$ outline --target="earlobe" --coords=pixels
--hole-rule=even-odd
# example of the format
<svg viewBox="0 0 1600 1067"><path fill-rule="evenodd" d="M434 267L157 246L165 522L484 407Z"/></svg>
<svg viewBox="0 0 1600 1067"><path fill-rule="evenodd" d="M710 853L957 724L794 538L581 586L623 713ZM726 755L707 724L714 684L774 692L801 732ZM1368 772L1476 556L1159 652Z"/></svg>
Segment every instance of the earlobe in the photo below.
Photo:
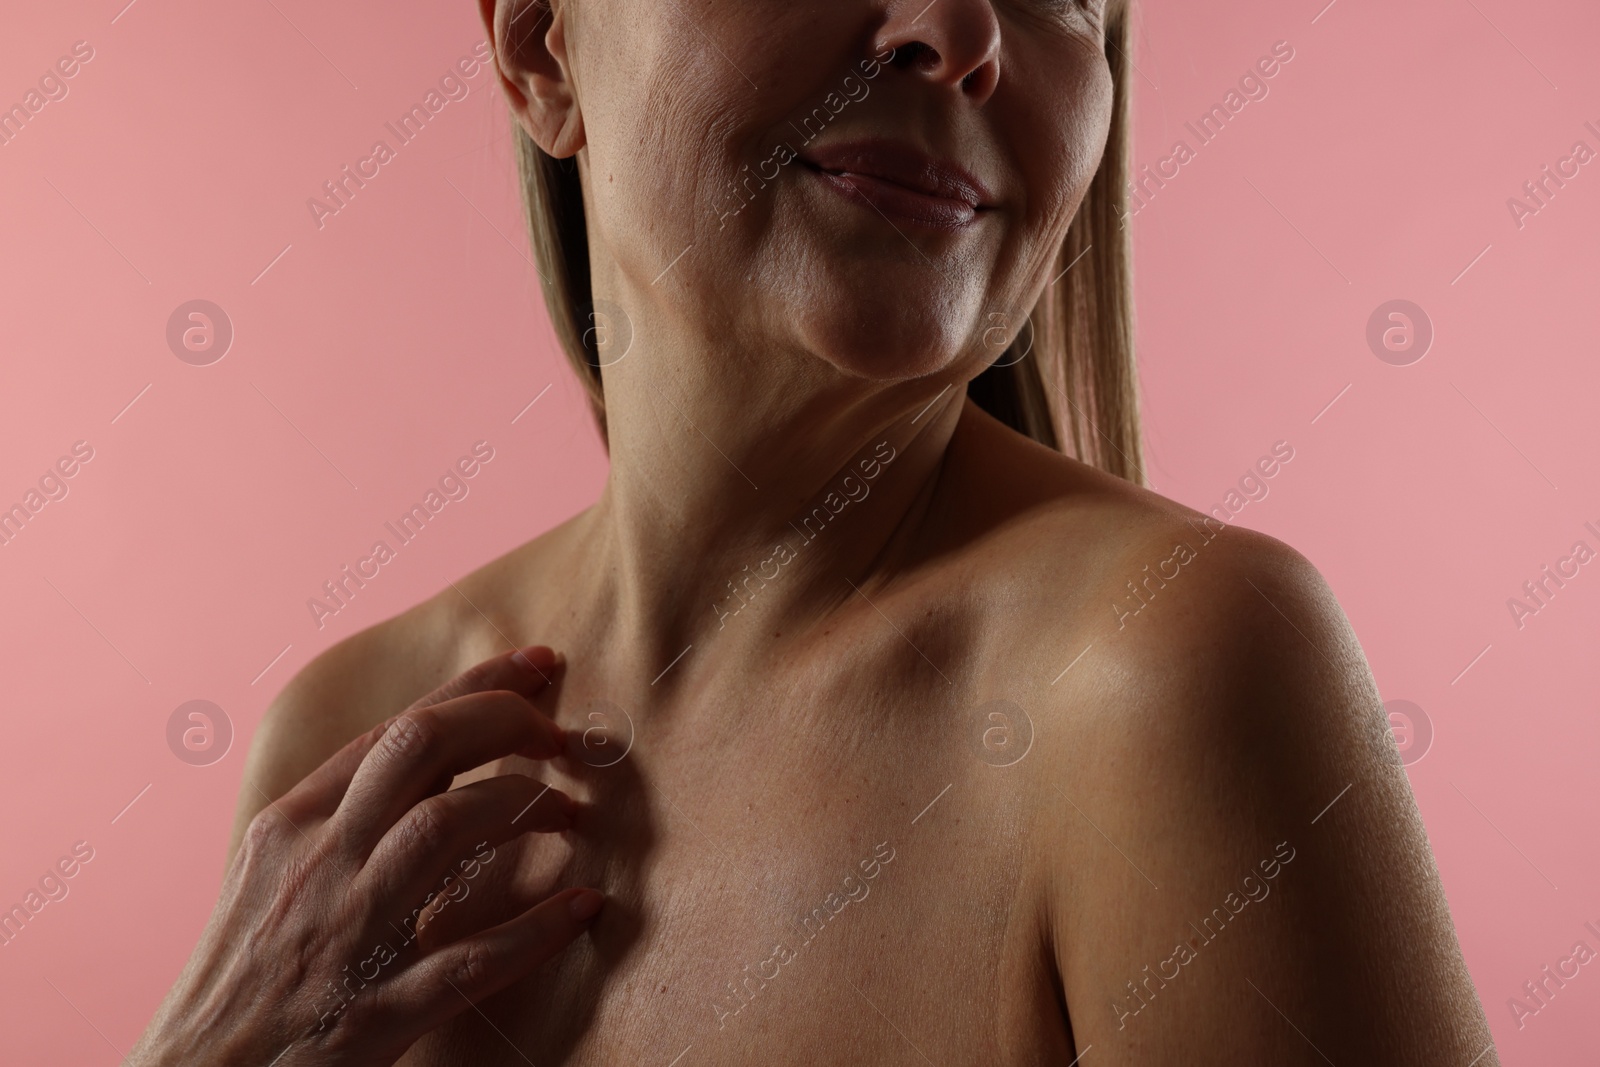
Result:
<svg viewBox="0 0 1600 1067"><path fill-rule="evenodd" d="M487 24L492 25L496 62L509 107L519 124L542 150L556 158L570 157L584 147L584 130L568 56L568 4L555 0L479 0Z"/></svg>

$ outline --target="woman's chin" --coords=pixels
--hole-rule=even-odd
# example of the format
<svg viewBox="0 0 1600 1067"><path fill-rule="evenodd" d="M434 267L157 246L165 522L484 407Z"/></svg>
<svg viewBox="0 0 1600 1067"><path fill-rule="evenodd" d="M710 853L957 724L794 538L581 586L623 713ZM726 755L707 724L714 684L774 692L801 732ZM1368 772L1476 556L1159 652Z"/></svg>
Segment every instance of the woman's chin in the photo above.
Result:
<svg viewBox="0 0 1600 1067"><path fill-rule="evenodd" d="M813 324L806 331L806 348L847 375L874 381L894 381L925 377L943 371L959 359L967 347L967 332L943 328L936 322L937 312L928 311L911 321L899 321L879 308L852 319Z"/></svg>

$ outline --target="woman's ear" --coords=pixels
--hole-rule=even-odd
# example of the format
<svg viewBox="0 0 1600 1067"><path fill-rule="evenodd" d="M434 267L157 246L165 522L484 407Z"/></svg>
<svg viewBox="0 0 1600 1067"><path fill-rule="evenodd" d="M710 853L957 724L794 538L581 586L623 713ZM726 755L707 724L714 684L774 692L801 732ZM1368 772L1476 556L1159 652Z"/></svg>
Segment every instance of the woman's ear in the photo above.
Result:
<svg viewBox="0 0 1600 1067"><path fill-rule="evenodd" d="M568 0L479 0L480 12L493 44L494 62L512 114L534 142L550 156L567 159L584 147L584 130L567 49Z"/></svg>

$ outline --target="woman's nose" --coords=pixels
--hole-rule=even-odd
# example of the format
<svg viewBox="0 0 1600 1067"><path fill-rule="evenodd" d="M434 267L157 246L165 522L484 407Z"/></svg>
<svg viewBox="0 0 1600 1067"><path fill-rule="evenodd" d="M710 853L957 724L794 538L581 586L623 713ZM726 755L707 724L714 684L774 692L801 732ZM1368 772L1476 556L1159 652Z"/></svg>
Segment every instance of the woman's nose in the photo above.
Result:
<svg viewBox="0 0 1600 1067"><path fill-rule="evenodd" d="M955 88L980 106L989 99L998 84L1001 34L998 18L989 0L891 0L887 18L874 43L879 54L890 47L896 51L890 64L934 83Z"/></svg>

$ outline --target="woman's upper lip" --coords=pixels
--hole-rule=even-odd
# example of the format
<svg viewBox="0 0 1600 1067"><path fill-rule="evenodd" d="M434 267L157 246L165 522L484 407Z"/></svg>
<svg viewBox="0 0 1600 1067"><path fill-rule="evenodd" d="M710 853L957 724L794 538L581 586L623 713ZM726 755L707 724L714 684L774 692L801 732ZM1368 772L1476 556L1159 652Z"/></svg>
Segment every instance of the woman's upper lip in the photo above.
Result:
<svg viewBox="0 0 1600 1067"><path fill-rule="evenodd" d="M992 206L993 195L980 179L954 161L942 160L908 145L884 140L867 140L816 146L799 154L804 161L823 171L839 174L855 173L893 183L925 195L962 201L976 210Z"/></svg>

